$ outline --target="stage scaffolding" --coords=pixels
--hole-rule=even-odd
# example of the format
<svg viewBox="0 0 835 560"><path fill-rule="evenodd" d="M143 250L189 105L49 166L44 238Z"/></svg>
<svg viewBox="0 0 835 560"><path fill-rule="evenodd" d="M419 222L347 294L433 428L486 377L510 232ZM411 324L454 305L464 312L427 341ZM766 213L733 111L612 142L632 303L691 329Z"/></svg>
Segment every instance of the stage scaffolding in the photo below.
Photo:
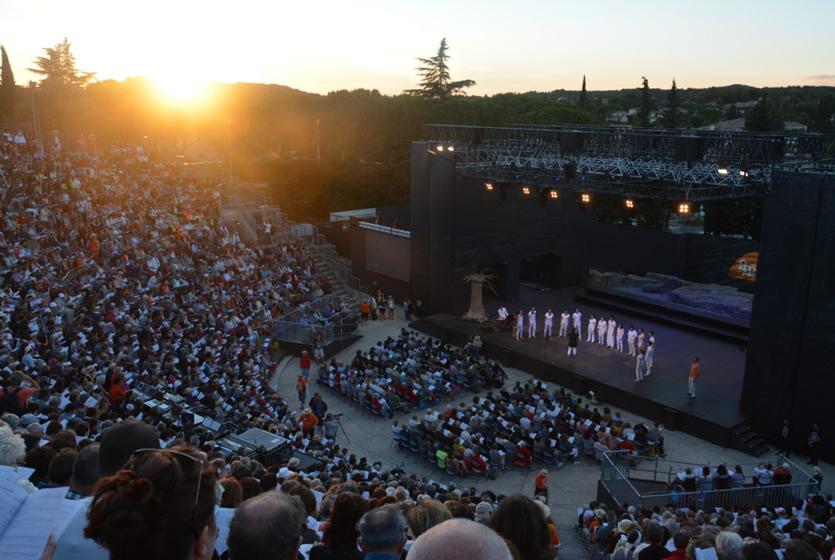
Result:
<svg viewBox="0 0 835 560"><path fill-rule="evenodd" d="M527 125L491 127L431 124L426 126L432 153L454 161L458 175L483 181L528 184L536 188L544 187L668 200L700 201L761 196L767 192L775 169L819 173L835 173L835 135L799 133L759 133L590 126L545 126Z"/></svg>

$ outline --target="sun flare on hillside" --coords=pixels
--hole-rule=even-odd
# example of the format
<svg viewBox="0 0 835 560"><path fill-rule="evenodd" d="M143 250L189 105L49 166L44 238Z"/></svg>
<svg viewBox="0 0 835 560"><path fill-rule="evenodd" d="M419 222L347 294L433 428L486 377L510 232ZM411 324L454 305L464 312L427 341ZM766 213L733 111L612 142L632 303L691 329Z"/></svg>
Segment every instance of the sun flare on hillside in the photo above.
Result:
<svg viewBox="0 0 835 560"><path fill-rule="evenodd" d="M153 78L153 82L158 93L165 101L174 104L201 104L208 100L209 86L208 81L198 76L170 74Z"/></svg>

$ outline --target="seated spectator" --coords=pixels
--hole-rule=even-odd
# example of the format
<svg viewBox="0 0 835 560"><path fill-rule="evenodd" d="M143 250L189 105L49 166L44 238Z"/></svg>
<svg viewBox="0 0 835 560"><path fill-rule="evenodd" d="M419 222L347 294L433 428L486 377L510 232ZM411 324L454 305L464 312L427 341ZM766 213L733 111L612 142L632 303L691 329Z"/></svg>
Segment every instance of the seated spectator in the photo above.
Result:
<svg viewBox="0 0 835 560"><path fill-rule="evenodd" d="M555 556L555 552L551 545L551 537L543 511L530 499L522 495L514 495L501 500L499 505L491 520L490 525L498 534L511 544L524 560L552 560Z"/></svg>
<svg viewBox="0 0 835 560"><path fill-rule="evenodd" d="M359 541L362 549L365 553L364 560L400 560L406 541L406 520L398 505L387 505L370 511L363 516L359 524L360 537Z"/></svg>
<svg viewBox="0 0 835 560"><path fill-rule="evenodd" d="M335 501L322 537L323 544L313 547L309 554L309 560L359 560L363 558L358 546L359 533L357 528L360 520L368 509L368 504L363 498L355 494L346 492L338 495Z"/></svg>
<svg viewBox="0 0 835 560"><path fill-rule="evenodd" d="M297 560L299 547L302 540L302 531L305 525L305 512L300 500L296 497L277 492L266 492L243 503L235 512L230 524L228 542L229 560Z"/></svg>
<svg viewBox="0 0 835 560"><path fill-rule="evenodd" d="M213 557L217 530L215 523L215 478L211 470L204 470L204 463L192 455L189 447L169 450L140 450L119 473L99 481L90 507L85 535L108 549L110 560L148 559L207 560Z"/></svg>
<svg viewBox="0 0 835 560"><path fill-rule="evenodd" d="M417 538L433 527L443 522L452 518L451 512L439 501L430 499L426 499L406 511L406 517L411 534L413 538Z"/></svg>
<svg viewBox="0 0 835 560"><path fill-rule="evenodd" d="M67 496L68 499L81 499L92 495L96 483L99 477L98 461L99 457L100 444L94 443L86 446L79 451L74 464L70 481L70 487Z"/></svg>
<svg viewBox="0 0 835 560"><path fill-rule="evenodd" d="M512 556L507 544L495 531L489 529L485 525L462 519L452 519L435 526L420 536L412 545L407 556L407 560L454 560L465 559L494 560L511 560Z"/></svg>

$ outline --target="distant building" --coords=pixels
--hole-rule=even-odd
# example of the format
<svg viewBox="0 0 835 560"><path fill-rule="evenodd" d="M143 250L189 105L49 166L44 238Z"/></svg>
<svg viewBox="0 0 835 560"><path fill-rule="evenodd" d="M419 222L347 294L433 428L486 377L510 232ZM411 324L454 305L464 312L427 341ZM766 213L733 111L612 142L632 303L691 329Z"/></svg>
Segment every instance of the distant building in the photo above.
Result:
<svg viewBox="0 0 835 560"><path fill-rule="evenodd" d="M639 108L635 108L631 108L626 111L616 111L612 112L607 115L607 122L619 123L624 124L628 122L630 117L638 116Z"/></svg>
<svg viewBox="0 0 835 560"><path fill-rule="evenodd" d="M726 112L732 107L734 107L739 115L745 115L746 111L756 106L759 100L754 100L750 101L730 103L725 105L723 107Z"/></svg>
<svg viewBox="0 0 835 560"><path fill-rule="evenodd" d="M808 129L807 125L799 122L793 121L784 121L784 130L789 131L807 131Z"/></svg>

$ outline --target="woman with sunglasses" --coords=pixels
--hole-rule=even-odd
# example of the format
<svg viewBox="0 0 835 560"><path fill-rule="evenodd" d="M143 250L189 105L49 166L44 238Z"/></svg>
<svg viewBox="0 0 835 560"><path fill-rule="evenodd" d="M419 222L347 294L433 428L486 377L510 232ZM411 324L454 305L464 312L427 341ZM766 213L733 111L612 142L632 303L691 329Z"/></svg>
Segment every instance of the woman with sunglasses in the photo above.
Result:
<svg viewBox="0 0 835 560"><path fill-rule="evenodd" d="M141 449L136 451L126 466L114 475L101 480L97 486L89 512L85 536L94 540L109 550L111 560L210 560L213 555L217 533L214 512L216 501L216 479L211 469L207 469L205 463L193 455L190 448L173 449Z"/></svg>

